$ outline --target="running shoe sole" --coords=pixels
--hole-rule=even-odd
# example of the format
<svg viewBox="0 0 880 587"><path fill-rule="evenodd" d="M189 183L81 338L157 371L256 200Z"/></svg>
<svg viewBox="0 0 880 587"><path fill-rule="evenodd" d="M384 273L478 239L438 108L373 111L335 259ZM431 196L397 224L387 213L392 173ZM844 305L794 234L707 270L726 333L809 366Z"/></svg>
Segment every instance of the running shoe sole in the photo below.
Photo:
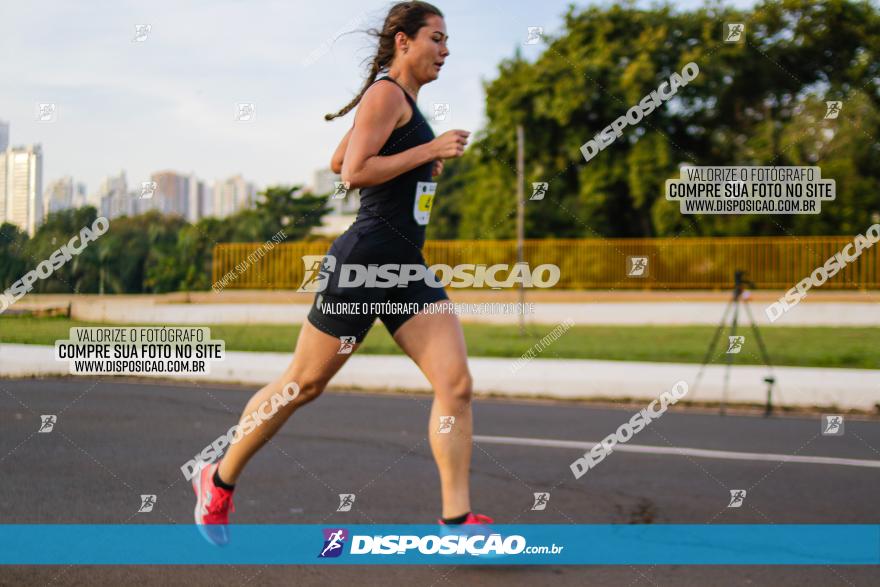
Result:
<svg viewBox="0 0 880 587"><path fill-rule="evenodd" d="M202 523L200 512L203 506L202 489L202 473L204 469L213 466L200 460L196 474L193 478L192 483L197 498L196 505L194 509L194 519L200 533L206 541L216 546L222 546L229 543L228 532L225 531L225 525L210 525L213 526L218 526L216 536L208 529L207 525Z"/></svg>

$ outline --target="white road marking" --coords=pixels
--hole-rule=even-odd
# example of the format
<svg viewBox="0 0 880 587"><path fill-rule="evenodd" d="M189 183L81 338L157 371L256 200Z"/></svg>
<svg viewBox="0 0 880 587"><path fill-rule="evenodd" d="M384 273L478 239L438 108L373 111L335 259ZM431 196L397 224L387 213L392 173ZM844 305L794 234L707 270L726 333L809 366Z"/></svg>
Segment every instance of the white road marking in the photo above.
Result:
<svg viewBox="0 0 880 587"><path fill-rule="evenodd" d="M683 447L667 447L631 444L616 444L613 450L617 452L626 452L647 454L676 455L715 459L758 461L783 462L880 468L880 460L855 459L831 457L758 453L700 449ZM475 436L473 441L491 444L520 445L553 448L570 448L586 452L599 442L593 442L497 436Z"/></svg>

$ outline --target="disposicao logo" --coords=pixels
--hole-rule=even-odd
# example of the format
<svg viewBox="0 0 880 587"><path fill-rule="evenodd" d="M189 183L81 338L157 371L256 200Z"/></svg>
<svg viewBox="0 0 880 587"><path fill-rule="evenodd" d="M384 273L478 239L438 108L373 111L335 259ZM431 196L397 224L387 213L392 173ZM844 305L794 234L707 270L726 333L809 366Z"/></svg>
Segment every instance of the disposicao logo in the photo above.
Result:
<svg viewBox="0 0 880 587"><path fill-rule="evenodd" d="M323 529L324 539L323 547L317 558L330 558L339 557L342 553L344 549L344 544L348 537L348 531L340 528Z"/></svg>

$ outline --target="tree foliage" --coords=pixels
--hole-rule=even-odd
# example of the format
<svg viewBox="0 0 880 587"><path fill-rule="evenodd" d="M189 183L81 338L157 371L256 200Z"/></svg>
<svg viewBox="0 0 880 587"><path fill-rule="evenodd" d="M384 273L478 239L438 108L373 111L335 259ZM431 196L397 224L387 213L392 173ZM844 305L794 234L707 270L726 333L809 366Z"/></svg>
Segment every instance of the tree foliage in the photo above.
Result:
<svg viewBox="0 0 880 587"><path fill-rule="evenodd" d="M764 2L748 12L712 5L684 13L667 5L644 10L628 4L580 9L569 7L561 33L548 41L540 56L530 63L519 54L500 63L497 77L485 83L487 123L463 157L448 164L437 200L438 214L449 214L456 222L432 224L429 235L434 238L512 238L515 234L515 126L523 124L526 138L526 187L541 180L551 183L545 200L526 202L526 237L556 237L700 235L851 234L864 229L871 214L880 211L880 92L880 12L869 2L788 0ZM681 163L700 165L818 165L837 185L837 201L824 203L821 215L681 215L678 204L664 200L665 179L678 178ZM622 136L587 163L579 147L691 61L699 65L700 75L637 125L625 128ZM746 23L744 43L723 43L723 23ZM840 118L824 120L826 99L844 102Z"/></svg>

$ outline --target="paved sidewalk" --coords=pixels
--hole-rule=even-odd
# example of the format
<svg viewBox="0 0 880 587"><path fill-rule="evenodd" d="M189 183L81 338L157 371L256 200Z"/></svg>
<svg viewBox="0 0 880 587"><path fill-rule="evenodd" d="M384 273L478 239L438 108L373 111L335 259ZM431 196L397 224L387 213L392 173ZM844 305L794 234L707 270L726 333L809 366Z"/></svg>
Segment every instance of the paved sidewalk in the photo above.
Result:
<svg viewBox="0 0 880 587"><path fill-rule="evenodd" d="M693 385L699 366L692 364L554 359L535 359L516 369L517 359L473 357L469 361L476 393L506 396L575 399L632 399L649 402L680 379L693 386L684 400L704 402L721 400L724 366L707 366L701 385L695 390ZM873 410L880 402L880 370L777 367L774 371L778 383L774 391L774 404L780 406ZM429 384L417 366L408 357L355 354L332 380L331 387L371 390L430 390ZM289 363L292 355L284 353L228 352L225 361L211 363L211 373L197 376L188 374L173 378L185 380L242 383L257 386L264 384L280 374ZM69 374L68 362L54 360L54 347L37 345L1 344L0 349L0 377ZM763 379L768 373L767 368L759 366L736 366L731 369L729 403L764 403L766 390Z"/></svg>
<svg viewBox="0 0 880 587"><path fill-rule="evenodd" d="M155 295L79 295L31 294L15 305L12 310L61 308L76 320L117 323L172 324L302 324L313 300L313 294L290 292L243 292L202 292ZM527 293L526 303L533 305L534 312L525 314L527 323L553 325L568 320L580 325L717 325L721 319L730 299L730 292L648 292L628 291L606 292L540 292ZM880 295L876 292L824 291L810 294L775 322L773 326L880 326ZM514 291L449 291L452 300L460 304L472 304L460 317L463 323L517 324L517 314L484 313L491 310L486 306L474 308L478 304L514 304L518 299ZM760 326L770 326L764 309L783 292L751 292L750 310Z"/></svg>
<svg viewBox="0 0 880 587"><path fill-rule="evenodd" d="M302 324L310 308L308 304L287 303L283 304L262 303L220 304L155 303L143 300L133 303L129 300L111 299L86 303L73 302L71 316L76 320L115 323L162 324ZM724 314L728 302L695 302L683 303L655 302L605 302L565 303L537 302L533 304L534 312L525 314L527 323L553 325L569 320L579 325L717 325ZM880 303L814 303L802 302L775 322L772 326L880 326ZM466 323L518 324L518 317L513 310L509 313L460 313L460 320ZM752 316L760 326L771 326L764 312L765 303L750 302ZM472 304L466 308L475 312L498 312L485 306L480 309ZM740 318L742 323L747 319L743 313Z"/></svg>

